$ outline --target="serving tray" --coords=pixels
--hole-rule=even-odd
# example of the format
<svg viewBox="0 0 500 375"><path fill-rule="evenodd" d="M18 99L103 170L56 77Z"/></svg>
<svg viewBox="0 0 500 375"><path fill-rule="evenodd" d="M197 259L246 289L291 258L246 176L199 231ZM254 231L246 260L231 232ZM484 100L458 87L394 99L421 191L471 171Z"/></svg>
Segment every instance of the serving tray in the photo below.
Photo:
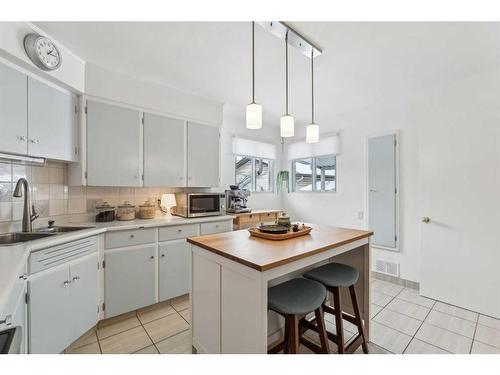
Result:
<svg viewBox="0 0 500 375"><path fill-rule="evenodd" d="M251 236L272 240L285 240L309 234L313 228L308 226L299 227L299 231L296 232L290 231L284 234L279 234L263 233L256 227L249 228L248 230Z"/></svg>

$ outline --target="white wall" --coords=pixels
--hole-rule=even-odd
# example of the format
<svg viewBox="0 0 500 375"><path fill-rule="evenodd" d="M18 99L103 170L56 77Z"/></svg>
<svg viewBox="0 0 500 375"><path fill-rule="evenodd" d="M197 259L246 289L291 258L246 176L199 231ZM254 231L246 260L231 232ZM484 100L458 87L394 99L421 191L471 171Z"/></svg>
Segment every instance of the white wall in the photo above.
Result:
<svg viewBox="0 0 500 375"><path fill-rule="evenodd" d="M235 183L235 170L234 157L232 147L232 137L236 135L241 137L276 144L278 158L281 155L279 143L279 129L274 125L264 123L262 129L258 130L252 130L246 129L245 122L245 108L236 108L225 105L223 112L223 123L221 131L221 184L220 191L228 190L230 185ZM274 193L252 193L248 201L248 206L254 209L281 209L281 196ZM275 163L275 174L280 166L280 158Z"/></svg>
<svg viewBox="0 0 500 375"><path fill-rule="evenodd" d="M85 79L85 62L62 45L38 28L30 23L26 22L0 22L0 56L34 74L66 88L72 91L80 93L84 91ZM24 51L24 46L23 41L26 34L34 32L47 36L55 41L59 48L62 56L62 65L56 71L46 72L41 70L33 64Z"/></svg>
<svg viewBox="0 0 500 375"><path fill-rule="evenodd" d="M496 79L498 72L493 72L464 78L447 85L428 88L417 93L401 95L391 103L381 104L371 107L362 108L357 111L325 119L319 123L322 134L339 130L342 152L337 158L338 191L332 194L310 193L292 193L284 195L283 204L285 210L298 220L362 229L367 227L366 210L366 136L372 134L390 130L399 129L400 163L400 252L394 252L374 249L373 256L400 262L400 278L419 282L420 278L420 219L423 214L419 208L419 190L426 187L419 187L419 124L423 121L435 121L438 127L442 111L452 114L462 111L465 106L470 106L469 110L485 105L487 99L481 100L479 86L490 79ZM463 100L469 96L471 87L476 87L478 99L473 101ZM366 212L363 220L357 219L357 213L360 209ZM289 162L284 162L284 167L290 169ZM464 126L463 132L472 130ZM462 100L449 99L461 96Z"/></svg>
<svg viewBox="0 0 500 375"><path fill-rule="evenodd" d="M145 81L139 80L127 75L114 71L109 70L92 63L87 63L86 70L86 94L97 97L145 108L164 113L183 117L192 120L220 126L222 122L222 103L190 94L167 86Z"/></svg>

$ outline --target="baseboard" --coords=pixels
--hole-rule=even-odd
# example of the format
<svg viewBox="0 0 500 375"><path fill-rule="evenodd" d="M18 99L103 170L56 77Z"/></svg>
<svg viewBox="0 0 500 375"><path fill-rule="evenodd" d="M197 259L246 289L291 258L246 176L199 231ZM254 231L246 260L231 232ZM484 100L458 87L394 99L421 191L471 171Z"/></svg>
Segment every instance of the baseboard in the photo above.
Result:
<svg viewBox="0 0 500 375"><path fill-rule="evenodd" d="M383 274L372 270L371 274L372 278L389 282L403 286L409 288L414 289L418 291L419 289L419 283L389 275Z"/></svg>

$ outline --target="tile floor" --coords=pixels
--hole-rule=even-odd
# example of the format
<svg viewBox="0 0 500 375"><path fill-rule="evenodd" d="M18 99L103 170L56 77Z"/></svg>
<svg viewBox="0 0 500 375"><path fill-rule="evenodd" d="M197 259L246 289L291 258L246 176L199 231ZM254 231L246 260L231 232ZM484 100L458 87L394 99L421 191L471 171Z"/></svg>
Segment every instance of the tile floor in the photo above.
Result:
<svg viewBox="0 0 500 375"><path fill-rule="evenodd" d="M500 354L500 321L471 311L419 296L418 291L384 281L375 279L372 283L371 310L371 341L369 345L370 353L439 354L459 353L486 354ZM73 354L127 353L142 354L172 354L191 353L190 309L188 295L176 299L155 305L103 321L72 344L65 352ZM355 326L344 321L345 341L349 341L357 331ZM325 313L327 328L335 333L334 317ZM306 333L312 340L319 342L317 334L310 331ZM330 349L336 352L336 345L330 341ZM305 354L311 352L301 345L301 352ZM363 353L360 347L356 353Z"/></svg>

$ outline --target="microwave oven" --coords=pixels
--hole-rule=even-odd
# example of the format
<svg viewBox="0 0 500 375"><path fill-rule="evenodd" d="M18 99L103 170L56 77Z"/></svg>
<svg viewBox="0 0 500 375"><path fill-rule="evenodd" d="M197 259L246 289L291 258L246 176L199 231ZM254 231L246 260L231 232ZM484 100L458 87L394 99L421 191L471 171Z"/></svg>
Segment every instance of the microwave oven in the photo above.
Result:
<svg viewBox="0 0 500 375"><path fill-rule="evenodd" d="M225 214L225 194L219 193L176 193L175 196L176 202L176 206L172 207L171 214L188 218L222 215Z"/></svg>

